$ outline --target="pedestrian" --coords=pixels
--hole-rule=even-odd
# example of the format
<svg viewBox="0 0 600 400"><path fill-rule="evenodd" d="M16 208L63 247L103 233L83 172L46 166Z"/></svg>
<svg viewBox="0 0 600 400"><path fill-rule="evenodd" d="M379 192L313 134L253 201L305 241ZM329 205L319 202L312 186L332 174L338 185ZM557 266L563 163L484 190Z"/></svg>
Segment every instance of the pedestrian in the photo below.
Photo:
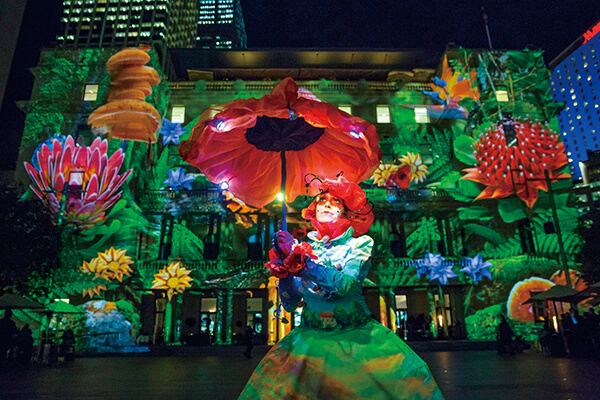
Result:
<svg viewBox="0 0 600 400"><path fill-rule="evenodd" d="M513 354L513 340L514 334L506 319L505 315L499 315L500 322L498 326L497 342L498 346L498 354L502 356L503 355L509 355Z"/></svg>
<svg viewBox="0 0 600 400"><path fill-rule="evenodd" d="M33 341L32 332L30 328L27 322L19 332L17 337L18 349L18 356L17 358L20 365L27 366L29 365L33 351Z"/></svg>
<svg viewBox="0 0 600 400"><path fill-rule="evenodd" d="M0 321L0 364L4 364L9 358L13 348L16 343L16 337L18 330L15 323L12 319L13 314L11 308L5 309L4 317Z"/></svg>
<svg viewBox="0 0 600 400"><path fill-rule="evenodd" d="M247 359L252 359L251 352L253 348L254 340L254 336L255 332L253 328L248 324L245 329L244 338L244 343L246 347L246 348L243 354L244 354Z"/></svg>

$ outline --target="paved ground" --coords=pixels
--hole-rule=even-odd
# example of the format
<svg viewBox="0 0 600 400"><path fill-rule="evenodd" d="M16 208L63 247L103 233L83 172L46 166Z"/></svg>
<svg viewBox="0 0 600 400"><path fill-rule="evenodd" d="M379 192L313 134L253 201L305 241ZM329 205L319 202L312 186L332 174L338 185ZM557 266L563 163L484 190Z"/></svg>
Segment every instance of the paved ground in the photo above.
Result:
<svg viewBox="0 0 600 400"><path fill-rule="evenodd" d="M185 356L80 358L61 366L33 366L28 369L0 370L0 398L5 399L158 399L165 400L188 399L211 399L221 400L236 399L243 386L267 348L256 348L254 360L246 360L241 353L243 348L229 347L220 347ZM600 362L592 360L549 358L532 351L510 359L499 358L493 351L452 351L448 352L418 352L428 363L439 385L447 400L518 400L522 399L559 400L600 400Z"/></svg>

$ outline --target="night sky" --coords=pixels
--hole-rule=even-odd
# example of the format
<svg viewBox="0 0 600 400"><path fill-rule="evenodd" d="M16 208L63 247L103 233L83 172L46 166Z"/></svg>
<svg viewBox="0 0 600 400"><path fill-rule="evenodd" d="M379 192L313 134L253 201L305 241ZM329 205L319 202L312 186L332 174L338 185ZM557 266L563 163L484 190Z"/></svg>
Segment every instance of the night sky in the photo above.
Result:
<svg viewBox="0 0 600 400"><path fill-rule="evenodd" d="M246 27L249 48L344 48L365 49L370 48L391 49L425 48L442 53L449 42L467 48L487 48L488 44L481 9L483 5L489 18L489 28L493 47L497 49L522 49L526 47L539 48L546 50L545 60L549 62L600 19L598 0L516 0L494 1L388 0L305 0L301 1L241 0ZM0 117L0 124L4 145L0 147L0 169L14 169L25 115L14 106L16 100L27 100L34 80L28 69L35 66L39 58L39 48L51 45L58 30L62 0L29 0Z"/></svg>

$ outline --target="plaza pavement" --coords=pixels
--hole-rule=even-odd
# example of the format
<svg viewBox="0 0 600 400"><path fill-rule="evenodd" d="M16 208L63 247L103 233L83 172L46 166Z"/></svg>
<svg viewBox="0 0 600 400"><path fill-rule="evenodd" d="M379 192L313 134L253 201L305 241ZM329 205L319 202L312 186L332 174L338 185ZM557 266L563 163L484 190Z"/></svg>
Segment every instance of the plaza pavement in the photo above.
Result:
<svg viewBox="0 0 600 400"><path fill-rule="evenodd" d="M78 358L74 361L58 366L33 365L28 368L3 368L0 372L0 399L159 399L163 400L192 399L223 400L236 399L248 378L268 348L259 346L255 348L253 359L247 361L242 354L243 348L235 346L215 346L186 351L174 350L152 355L97 357ZM524 354L507 359L498 357L493 351L428 351L416 350L428 364L447 400L518 400L522 399L545 400L600 400L600 361L583 359L550 358L530 350Z"/></svg>

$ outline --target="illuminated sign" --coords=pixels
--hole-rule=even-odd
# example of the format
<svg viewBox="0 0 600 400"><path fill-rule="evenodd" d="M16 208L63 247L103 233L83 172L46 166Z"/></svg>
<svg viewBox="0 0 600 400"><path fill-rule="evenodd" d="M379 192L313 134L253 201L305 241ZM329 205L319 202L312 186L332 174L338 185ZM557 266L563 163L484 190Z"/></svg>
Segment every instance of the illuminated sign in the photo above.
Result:
<svg viewBox="0 0 600 400"><path fill-rule="evenodd" d="M599 22L592 28L586 32L584 34L584 44L597 34L599 31L600 33L600 22Z"/></svg>

